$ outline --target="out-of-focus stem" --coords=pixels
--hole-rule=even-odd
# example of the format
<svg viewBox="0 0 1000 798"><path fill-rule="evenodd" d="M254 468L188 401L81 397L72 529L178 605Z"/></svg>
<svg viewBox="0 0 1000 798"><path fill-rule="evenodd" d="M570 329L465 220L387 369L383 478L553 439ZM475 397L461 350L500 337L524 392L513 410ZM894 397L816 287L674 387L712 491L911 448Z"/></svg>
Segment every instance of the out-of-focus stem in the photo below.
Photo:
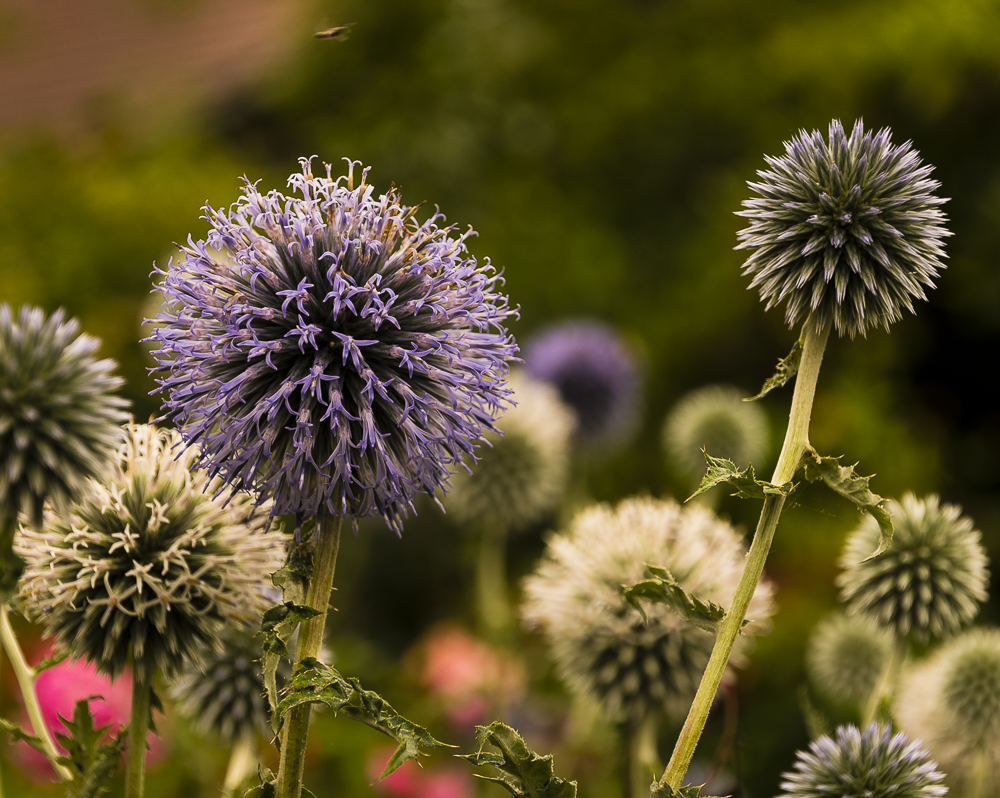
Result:
<svg viewBox="0 0 1000 798"><path fill-rule="evenodd" d="M901 668L907 654L908 642L905 636L896 635L890 651L890 657L867 704L863 718L863 727L867 727L872 721L877 719L883 701L890 700L895 691Z"/></svg>
<svg viewBox="0 0 1000 798"><path fill-rule="evenodd" d="M125 798L143 798L145 782L146 745L149 725L152 686L149 681L133 675L132 700L128 732L128 742L126 758L126 775Z"/></svg>
<svg viewBox="0 0 1000 798"><path fill-rule="evenodd" d="M239 789L247 778L254 770L257 759L256 741L253 732L242 735L234 742L229 761L222 790L225 798L237 798L241 795Z"/></svg>

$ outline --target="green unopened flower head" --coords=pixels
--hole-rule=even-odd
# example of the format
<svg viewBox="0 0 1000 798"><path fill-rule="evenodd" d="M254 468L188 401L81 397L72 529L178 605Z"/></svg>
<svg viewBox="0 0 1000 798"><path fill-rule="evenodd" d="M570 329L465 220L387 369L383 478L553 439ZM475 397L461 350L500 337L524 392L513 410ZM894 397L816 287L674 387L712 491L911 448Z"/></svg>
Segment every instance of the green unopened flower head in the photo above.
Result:
<svg viewBox="0 0 1000 798"><path fill-rule="evenodd" d="M669 459L685 473L697 481L705 473L706 462L702 450L713 456L727 458L743 468L751 463L759 466L768 449L769 431L766 415L759 405L743 401L743 394L736 388L720 385L713 385L700 388L683 396L665 420L663 440Z"/></svg>
<svg viewBox="0 0 1000 798"><path fill-rule="evenodd" d="M948 781L954 788L967 794L978 794L970 789L977 780L993 786L993 795L1000 780L1000 629L977 629L966 632L945 644L927 659L911 668L904 674L895 708L897 722L910 736L921 738L948 774Z"/></svg>
<svg viewBox="0 0 1000 798"><path fill-rule="evenodd" d="M81 497L62 515L46 510L42 530L22 528L14 546L27 565L20 596L30 617L42 624L74 658L85 657L101 671L115 678L131 662L134 678L147 680L161 670L168 678L199 661L201 647L218 645L219 632L227 623L259 613L270 575L281 567L284 557L284 537L264 531L268 511L253 513L254 501L240 492L225 500L219 493L220 482L210 482L203 471L192 468L198 452L184 446L178 433L145 425L130 425L116 463L103 482L89 480Z"/></svg>
<svg viewBox="0 0 1000 798"><path fill-rule="evenodd" d="M848 706L860 706L870 697L890 657L892 645L891 635L866 618L835 613L818 624L810 637L806 660L810 681L819 692L833 702Z"/></svg>
<svg viewBox="0 0 1000 798"><path fill-rule="evenodd" d="M739 234L739 249L754 250L744 264L744 274L753 276L750 288L757 288L768 309L784 302L789 326L811 314L823 323L834 325L840 335L865 334L869 328L887 326L901 318L903 309L913 313L913 301L926 299L925 289L933 288L945 254L942 239L950 234L939 206L948 201L933 194L940 184L929 177L933 167L923 164L910 142L893 146L888 129L867 133L859 119L848 136L839 120L833 120L826 138L818 131L801 130L785 147L785 155L765 158L770 169L758 172L760 180L748 185L761 196L744 201L745 210L738 213L751 221Z"/></svg>
<svg viewBox="0 0 1000 798"><path fill-rule="evenodd" d="M824 735L812 743L808 752L800 751L793 771L785 774L779 798L903 798L936 798L947 793L942 774L919 742L912 742L901 732L893 735L890 726L872 723L863 732L853 726L840 726L836 732L836 739Z"/></svg>
<svg viewBox="0 0 1000 798"><path fill-rule="evenodd" d="M867 559L876 548L879 537L879 527L869 515L849 537L840 560L843 571L838 578L842 598L851 613L861 613L901 636L911 635L924 642L931 636L949 637L977 614L978 606L986 597L987 557L971 520L962 515L960 506L941 503L935 494L920 500L908 493L900 502L891 501L887 507L893 516L894 534L890 548L878 557Z"/></svg>
<svg viewBox="0 0 1000 798"><path fill-rule="evenodd" d="M626 500L614 508L601 504L577 514L568 532L551 537L543 561L525 583L524 621L547 637L559 672L572 690L596 700L607 715L616 720L637 721L654 712L682 718L694 694L714 643L713 635L686 622L678 613L662 604L647 603L648 624L622 596L622 586L646 578L646 563L666 568L684 589L701 599L729 607L744 564L744 545L734 529L703 506L682 507L671 501L638 498ZM747 613L752 623L745 628L731 661L738 664L752 635L766 626L773 611L771 584L765 578L758 586Z"/></svg>
<svg viewBox="0 0 1000 798"><path fill-rule="evenodd" d="M453 486L445 498L445 506L460 522L477 526L489 525L510 529L524 527L541 519L557 505L565 490L568 472L570 438L575 424L573 412L560 400L555 387L533 380L523 373L515 371L509 383L515 406L508 410L497 425L503 433L487 432L484 436L489 445L481 448L471 474L461 472L453 478Z"/></svg>

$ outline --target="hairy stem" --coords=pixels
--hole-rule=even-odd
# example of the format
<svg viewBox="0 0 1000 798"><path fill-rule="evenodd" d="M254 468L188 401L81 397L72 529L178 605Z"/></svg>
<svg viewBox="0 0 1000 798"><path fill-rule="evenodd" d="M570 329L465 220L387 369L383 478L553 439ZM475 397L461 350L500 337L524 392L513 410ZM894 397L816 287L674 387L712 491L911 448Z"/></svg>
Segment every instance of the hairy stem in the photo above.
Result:
<svg viewBox="0 0 1000 798"><path fill-rule="evenodd" d="M306 600L307 605L317 610L321 614L301 624L295 660L297 664L307 657L317 658L321 650L340 541L341 517L326 516L318 529L318 540L314 551L312 568ZM302 789L306 747L312 705L305 704L289 711L281 734L281 747L276 798L300 798Z"/></svg>
<svg viewBox="0 0 1000 798"><path fill-rule="evenodd" d="M146 752L152 689L151 683L134 675L133 677L131 710L128 728L128 742L126 760L126 773L125 798L141 798L144 794Z"/></svg>
<svg viewBox="0 0 1000 798"><path fill-rule="evenodd" d="M7 605L0 604L0 642L6 652L20 689L25 708L32 726L33 733L41 740L47 758L61 780L67 782L71 780L72 776L69 770L57 761L60 754L44 720L35 689L35 670L28 665L9 621Z"/></svg>
<svg viewBox="0 0 1000 798"><path fill-rule="evenodd" d="M722 624L706 669L671 757L658 785L678 789L682 783L701 735L736 639L743 622L763 569L785 500L784 495L767 497L748 553L744 570L737 587L731 607ZM810 317L804 325L802 352L785 439L772 480L772 484L783 485L791 480L809 443L808 432L817 380L829 332L829 325L820 325Z"/></svg>

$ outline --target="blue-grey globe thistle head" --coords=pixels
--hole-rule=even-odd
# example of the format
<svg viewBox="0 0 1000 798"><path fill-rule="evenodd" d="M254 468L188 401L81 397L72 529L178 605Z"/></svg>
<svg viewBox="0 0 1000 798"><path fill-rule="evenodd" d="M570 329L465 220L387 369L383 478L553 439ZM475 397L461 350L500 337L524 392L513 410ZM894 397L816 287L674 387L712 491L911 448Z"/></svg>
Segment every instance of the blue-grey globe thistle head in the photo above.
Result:
<svg viewBox="0 0 1000 798"><path fill-rule="evenodd" d="M799 751L793 772L783 774L781 798L915 798L934 798L947 794L947 788L943 783L944 776L919 742L912 741L903 733L892 734L891 726L872 723L863 732L854 726L840 726L834 738L823 736L813 742L808 751Z"/></svg>
<svg viewBox="0 0 1000 798"><path fill-rule="evenodd" d="M186 440L201 447L200 465L236 488L273 501L272 514L363 516L379 514L397 533L416 493L448 486L449 467L471 454L502 411L508 365L517 348L504 325L515 313L500 290L501 276L466 250L467 233L440 226L440 213L419 224L416 208L404 206L396 189L376 196L364 170L356 186L353 162L347 176L313 175L310 161L303 159L302 172L288 178L294 197L274 190L264 195L249 181L230 210L205 209L210 228L207 239L189 243L164 273L164 304L154 335L166 416L177 422Z"/></svg>
<svg viewBox="0 0 1000 798"><path fill-rule="evenodd" d="M694 480L699 480L707 469L703 450L712 456L730 459L742 468L752 463L760 467L769 447L769 427L766 415L758 403L743 402L744 394L734 387L719 385L711 385L694 390L681 398L665 420L663 432L663 442L669 458L679 469Z"/></svg>
<svg viewBox="0 0 1000 798"><path fill-rule="evenodd" d="M41 530L22 527L14 545L27 564L19 597L27 614L75 658L86 658L100 671L116 678L129 663L135 678L148 680L158 671L170 677L200 661L202 647L218 645L219 633L229 623L261 613L270 577L284 563L285 539L280 533L265 533L266 507L255 513L254 501L244 493L220 496L221 485L195 466L198 451L185 447L179 433L146 425L130 425L116 463L101 481L89 480L82 495L62 514L47 509Z"/></svg>
<svg viewBox="0 0 1000 798"><path fill-rule="evenodd" d="M864 615L902 637L911 635L923 642L931 636L948 638L976 616L979 604L985 600L988 576L986 555L980 540L980 534L958 506L942 503L935 494L920 500L908 493L901 502L891 501L888 508L893 518L894 534L889 549L874 559L867 559L877 547L880 532L876 521L868 514L848 539L839 563L843 571L838 577L842 600L850 612Z"/></svg>
<svg viewBox="0 0 1000 798"><path fill-rule="evenodd" d="M978 794L970 789L976 781L985 781L993 790L977 793L994 795L1000 782L1000 629L974 629L960 635L943 645L925 660L914 665L904 673L894 708L897 723L911 736L922 740L947 773L947 781L955 790L971 795Z"/></svg>
<svg viewBox="0 0 1000 798"><path fill-rule="evenodd" d="M562 402L553 386L532 379L522 372L516 371L510 377L513 405L498 422L499 431L486 434L487 445L479 449L477 462L471 464L472 474L460 472L453 477L452 487L444 501L445 509L461 523L476 527L490 526L508 530L515 530L539 521L556 508L565 491L568 475L570 438L576 422L572 411Z"/></svg>
<svg viewBox="0 0 1000 798"><path fill-rule="evenodd" d="M751 222L739 235L738 249L754 250L744 264L744 274L753 276L750 288L757 288L768 309L784 302L786 319L790 326L811 315L823 325L832 323L840 335L865 334L870 327L887 327L902 317L903 309L913 313L913 301L926 299L925 289L933 288L945 254L942 239L950 234L939 206L948 201L933 194L940 184L929 177L933 167L924 164L909 142L893 146L889 130L865 131L860 119L848 136L839 120L833 120L826 138L818 131L801 130L785 147L785 155L765 158L770 169L757 172L761 180L748 185L761 196L742 202L746 210L737 213Z"/></svg>
<svg viewBox="0 0 1000 798"><path fill-rule="evenodd" d="M554 384L561 398L575 413L577 422L575 435L579 442L588 446L612 445L621 442L630 434L638 420L640 378L636 361L620 334L602 322L590 320L560 322L540 332L525 345L524 354L525 367L533 378Z"/></svg>
<svg viewBox="0 0 1000 798"><path fill-rule="evenodd" d="M836 704L855 708L863 705L871 696L891 657L892 635L867 618L835 613L819 623L810 636L807 649L806 662L810 682L819 693Z"/></svg>
<svg viewBox="0 0 1000 798"><path fill-rule="evenodd" d="M24 512L33 525L40 525L45 500L51 500L61 507L82 491L88 477L96 476L106 467L121 440L121 424L127 420L126 401L113 395L124 380L112 374L114 360L94 358L100 340L79 332L79 323L74 319L67 320L61 308L47 318L41 309L24 305L15 318L8 304L0 304L0 533L8 529L12 535L19 512Z"/></svg>
<svg viewBox="0 0 1000 798"><path fill-rule="evenodd" d="M527 625L542 632L549 644L559 673L573 691L596 701L610 718L635 722L651 714L663 714L682 719L697 688L714 643L713 635L686 622L679 614L662 604L645 603L648 621L622 597L622 586L646 578L646 563L666 568L681 586L699 598L729 607L744 565L745 546L735 530L702 505L682 507L672 501L636 497L613 507L596 504L577 515L568 531L552 537L535 573L526 580L522 615ZM754 633L765 629L773 612L772 589L767 579L760 581L748 611L749 624L737 642L731 663L739 664Z"/></svg>

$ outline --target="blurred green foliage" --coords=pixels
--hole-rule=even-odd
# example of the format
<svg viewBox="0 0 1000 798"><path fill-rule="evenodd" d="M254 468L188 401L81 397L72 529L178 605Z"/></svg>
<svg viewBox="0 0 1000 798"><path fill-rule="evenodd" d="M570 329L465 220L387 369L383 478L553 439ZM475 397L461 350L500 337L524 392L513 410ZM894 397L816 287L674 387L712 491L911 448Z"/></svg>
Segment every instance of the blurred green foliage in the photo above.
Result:
<svg viewBox="0 0 1000 798"><path fill-rule="evenodd" d="M917 315L863 339L831 342L820 380L811 439L821 454L846 455L884 496L937 491L976 519L992 558L1000 558L1000 403L988 387L1000 343L1000 52L1000 5L986 0L847 0L838 4L724 0L377 0L318 1L292 58L260 80L171 127L152 131L111 116L81 140L7 134L0 152L0 301L65 307L105 342L102 352L119 360L137 418L157 413L139 321L155 310L148 297L153 261L164 266L175 242L205 233L198 207L233 202L242 174L279 188L300 156L316 155L340 171L342 156L362 160L379 189L398 184L406 202L438 204L452 222L479 230L471 249L504 270L512 301L521 306L520 337L558 318L594 316L619 325L642 359L645 376L643 425L632 446L577 464L581 482L597 500L616 500L633 493L684 494L686 481L662 460L659 429L666 412L682 393L708 382L733 383L754 394L796 337L746 289L735 239L746 181L800 128L824 128L833 117L893 128L896 141L911 139L950 196L949 268ZM792 685L804 682L802 657L807 631L835 602L835 561L846 533L858 519L855 509L811 485L796 493L779 529L768 570L779 585L779 614L741 682L740 780L747 795L771 794L807 735ZM369 653L356 663L374 689L394 682L386 667L435 620L462 614L470 593L469 542L428 502L398 541L376 523L347 539L338 568L336 634L366 639ZM357 746L323 720L319 738L340 746L332 783L358 790ZM785 388L764 399L778 451L791 392ZM529 570L543 543L536 533L511 544L516 574ZM347 42L313 40L323 21L356 23ZM721 512L752 529L758 507L725 498ZM597 795L598 776L590 787L582 774L580 796ZM544 654L529 640L529 654L544 667ZM995 601L980 618L998 620Z"/></svg>

